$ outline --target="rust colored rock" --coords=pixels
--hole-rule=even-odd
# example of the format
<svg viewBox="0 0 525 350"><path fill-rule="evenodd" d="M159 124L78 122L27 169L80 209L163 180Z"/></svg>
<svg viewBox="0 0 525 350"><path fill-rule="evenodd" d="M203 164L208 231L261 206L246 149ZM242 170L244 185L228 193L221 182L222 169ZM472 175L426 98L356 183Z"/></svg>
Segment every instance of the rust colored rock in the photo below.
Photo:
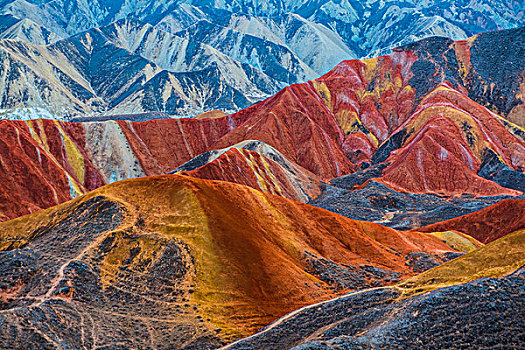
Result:
<svg viewBox="0 0 525 350"><path fill-rule="evenodd" d="M27 203L11 200L3 204L0 215L5 219L62 202L76 195L122 179L165 174L206 152L227 148L248 140L258 140L272 147L295 166L325 181L380 163L383 173L375 179L398 191L456 196L466 193L477 196L494 195L519 195L525 188L525 129L508 121L520 121L523 104L523 58L514 52L501 52L497 62L490 66L485 63L492 48L501 45L522 45L511 40L513 35L523 35L523 30L481 34L466 41L456 42L432 38L397 49L389 55L371 59L344 61L328 73L316 80L287 87L274 96L232 115L216 112L205 114L193 119L164 119L136 122L119 120L94 123L71 123L40 120L9 124L24 138L56 163L54 172L63 172L57 179L68 179L70 186L59 185L56 196L45 186L32 186L31 190L39 200L29 199ZM240 183L264 190L263 186L256 183L248 168L231 168L234 163L214 163L194 174L206 178L216 178ZM7 132L0 135L5 144L1 158L14 158L26 153L22 167L36 167L33 174L46 172L46 168L40 164L38 153L30 149ZM29 180L22 175L4 175L7 181L14 181L9 190L27 191L27 183L39 183L34 176ZM297 199L286 180L284 175L278 182L285 196ZM509 61L516 70L508 71ZM303 195L311 190L302 188ZM276 167L277 178L282 176ZM308 187L309 181L300 181Z"/></svg>
<svg viewBox="0 0 525 350"><path fill-rule="evenodd" d="M41 149L31 137L27 129L19 129L16 123L8 121L0 121L0 133L3 137L0 141L0 184L0 220L6 220L37 211L60 203L69 199L69 189L68 180L65 173L58 163Z"/></svg>
<svg viewBox="0 0 525 350"><path fill-rule="evenodd" d="M320 194L320 180L316 175L292 163L283 157L273 148L267 151L263 149L245 149L241 143L235 147L224 150L222 154L211 157L210 161L199 167L191 170L183 170L177 173L198 178L214 180L220 180L245 185L264 192L303 202L307 202ZM260 142L253 142L247 141L248 145L255 143L265 145L260 148L269 148L271 147ZM186 169L183 164L180 169Z"/></svg>
<svg viewBox="0 0 525 350"><path fill-rule="evenodd" d="M483 243L489 243L508 234L525 228L525 200L516 200L510 199L505 200L474 213L431 225L416 229L421 232L432 232L456 230L462 232L471 236Z"/></svg>
<svg viewBox="0 0 525 350"><path fill-rule="evenodd" d="M485 179L477 175L487 149L493 151L512 169L522 169L525 165L525 142L507 130L499 117L492 112L469 99L461 92L454 89L449 84L443 84L423 99L419 107L394 133L405 136L399 148L393 151L386 161L390 163L379 180L391 187L401 191L450 195L459 195L466 193L483 196L490 195L520 195L520 191L504 188L494 182Z"/></svg>
<svg viewBox="0 0 525 350"><path fill-rule="evenodd" d="M118 121L119 125L124 132L133 151L139 160L142 167L147 175L154 175L165 174L194 157L204 152L211 150L217 141L232 129L228 117L220 117L218 118L194 119L161 119L144 122L134 122Z"/></svg>
<svg viewBox="0 0 525 350"><path fill-rule="evenodd" d="M354 168L352 163L345 155L341 148L343 135L334 118L332 113L321 99L313 82L303 84L293 85L284 89L275 96L231 116L237 126L234 130L223 137L216 146L220 148L227 147L245 140L259 140L277 149L288 159L326 180L338 176L352 172Z"/></svg>
<svg viewBox="0 0 525 350"><path fill-rule="evenodd" d="M0 184L0 220L6 220L47 208L64 202L87 191L105 185L101 176L91 163L85 153L68 135L58 122L42 120L31 122L21 122L2 120L0 124L0 134L2 138L0 142Z"/></svg>

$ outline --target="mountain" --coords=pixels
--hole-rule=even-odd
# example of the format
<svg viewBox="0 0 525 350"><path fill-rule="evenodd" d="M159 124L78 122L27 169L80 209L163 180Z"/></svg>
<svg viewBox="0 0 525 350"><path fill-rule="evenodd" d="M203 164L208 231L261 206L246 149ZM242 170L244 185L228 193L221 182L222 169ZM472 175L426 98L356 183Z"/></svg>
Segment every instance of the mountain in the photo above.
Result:
<svg viewBox="0 0 525 350"><path fill-rule="evenodd" d="M207 11L207 16L211 22L234 29L239 32L259 37L266 40L274 42L287 47L299 57L303 62L320 75L328 71L336 65L343 59L348 58L359 57L344 42L341 37L326 26L307 20L299 15L292 13L287 13L278 21L274 18L252 16L245 14ZM163 25L162 21L157 26Z"/></svg>
<svg viewBox="0 0 525 350"><path fill-rule="evenodd" d="M520 1L498 2L491 0L457 1L452 4L445 1L363 1L333 0L303 1L272 1L262 4L257 1L238 1L234 3L203 0L142 0L137 2L106 0L58 0L50 3L33 0L7 0L0 3L0 11L6 23L0 30L0 38L8 38L41 45L54 43L59 39L75 42L83 33L101 31L110 36L104 39L134 54L126 60L135 61L137 55L149 61L145 72L122 72L121 61L106 58L90 69L120 72L120 76L132 80L137 73L143 75L130 92L124 82L106 77L104 90L127 90L118 98L101 94L97 88L82 84L82 96L78 96L78 78L67 62L52 60L47 67L17 69L2 80L19 80L0 87L1 98L0 108L12 119L48 117L66 119L71 115L126 114L148 112L164 112L176 116L190 116L216 109L234 112L272 95L287 84L301 83L324 74L343 60L388 53L392 48L432 36L439 36L459 40L484 31L519 27L525 24L523 5ZM20 54L34 50L48 59L47 48L31 47L20 49ZM10 71L12 65L20 65L3 56L4 70ZM122 57L111 49L94 47L95 57L101 51ZM19 86L20 80L29 81L35 88L29 91ZM91 73L83 76L89 83ZM64 89L74 91L55 93ZM21 58L23 66L28 63Z"/></svg>
<svg viewBox="0 0 525 350"><path fill-rule="evenodd" d="M121 21L107 27L91 30L47 46L27 44L21 41L0 40L0 54L3 58L1 74L3 78L1 89L2 102L0 107L8 112L12 110L17 111L20 107L49 110L55 115L127 114L156 111L181 116L192 116L211 109L238 110L278 91L284 82L270 78L264 72L232 59L209 46L198 42L194 39L174 36L135 21ZM27 81L35 82L28 86Z"/></svg>
<svg viewBox="0 0 525 350"><path fill-rule="evenodd" d="M176 33L177 36L193 38L199 42L212 46L217 50L236 60L247 64L258 69L277 81L281 81L290 84L307 80L314 78L317 74L285 46L276 44L274 42L227 28L205 20L202 20L182 31Z"/></svg>
<svg viewBox="0 0 525 350"><path fill-rule="evenodd" d="M466 41L432 38L397 49L389 55L373 59L344 61L330 72L315 80L286 87L274 96L231 115L218 112L194 118L152 120L143 122L121 120L90 123L74 123L46 121L1 121L2 157L8 159L2 166L1 181L10 185L1 194L6 199L2 212L3 218L12 218L54 205L108 183L132 177L168 174L193 158L203 169L190 168L199 177L233 181L272 193L279 193L274 185L283 186L285 197L306 201L356 219L374 220L397 227L410 229L466 214L505 198L520 196L525 190L525 130L509 120L525 105L520 92L525 64L522 56L525 29L483 33ZM61 41L49 47L65 56L76 57L77 81L87 83L79 74L90 74L90 86L99 86L99 94L129 101L131 96L143 96L143 90L133 90L155 66L139 56L130 62L130 53L111 44L104 44L108 57L122 57L127 63L121 70L89 71L80 53L98 44L86 38L99 38L102 43L107 43L100 32L85 34L76 41ZM266 189L259 183L251 165L240 168L249 153L263 162L271 148L272 166L282 173L277 181L266 177L273 185ZM251 139L268 145L247 153L231 150L217 161L207 152L230 148ZM129 89L107 90L96 82L107 80L108 75L120 79ZM62 175L55 180L47 180L49 166ZM28 183L34 184L31 196L25 195ZM332 182L318 185L322 192L315 190L317 181ZM231 173L226 176L220 169L223 165ZM57 195L48 195L50 183ZM132 79L120 75L129 71ZM19 42L11 42L14 52ZM30 167L31 171L13 170ZM157 86L155 81L144 86Z"/></svg>
<svg viewBox="0 0 525 350"><path fill-rule="evenodd" d="M102 28L101 31L108 40L118 46L143 57L153 62L162 68L172 72L185 72L203 70L212 65L216 65L224 75L230 85L246 93L251 100L267 96L275 91L284 81L278 78L273 80L264 69L257 69L243 62L225 54L200 40L194 35L188 35L188 33L180 33L176 35L157 29L151 25L128 19L119 21Z"/></svg>
<svg viewBox="0 0 525 350"><path fill-rule="evenodd" d="M396 46L407 40L412 41L434 35L446 36L458 40L484 30L507 29L522 25L525 16L520 1L496 2L491 0L459 1L452 3L441 1L383 1L375 0L366 2L341 0L293 1L270 1L262 3L251 0L244 0L231 3L220 1L198 0L177 1L171 0L143 0L132 4L126 1L97 0L89 6L81 0L61 0L48 4L32 0L14 1L7 0L2 3L2 12L12 14L21 18L28 18L64 37L74 35L93 27L100 27L126 17L133 17L155 25L163 22L166 28L178 30L204 19L213 20L228 28L231 17L236 19L232 22L244 21L250 23L243 28L266 35L271 31L274 37L287 38L294 44L301 22L306 24L301 30L299 36L325 32L330 37L341 37L344 45L336 45L344 49L355 48L357 55L368 54L376 50ZM290 14L301 19L290 27ZM314 46L313 41L307 46Z"/></svg>
<svg viewBox="0 0 525 350"><path fill-rule="evenodd" d="M53 208L0 224L0 272L5 277L0 283L0 304L3 322L0 340L1 348L51 347L59 344L74 348L87 348L101 344L120 344L125 348L141 347L146 343L153 347L189 349L215 348L239 337L248 335L277 318L297 308L342 294L346 291L390 284L481 246L476 240L461 234L452 234L446 239L431 233L401 232L371 223L354 221L318 208L226 182L205 180L177 175L170 175L117 182Z"/></svg>
<svg viewBox="0 0 525 350"><path fill-rule="evenodd" d="M52 43L60 39L59 36L45 28L26 18L22 19L16 17L8 14L0 15L0 39L7 39L20 40L39 45L44 45Z"/></svg>
<svg viewBox="0 0 525 350"><path fill-rule="evenodd" d="M349 349L391 348L435 349L465 347L501 346L511 348L521 346L521 324L522 312L525 306L524 298L525 230L519 230L470 253L391 287L373 289L351 293L338 298L305 307L283 317L252 336L234 343L221 349L296 349L323 350L336 348Z"/></svg>

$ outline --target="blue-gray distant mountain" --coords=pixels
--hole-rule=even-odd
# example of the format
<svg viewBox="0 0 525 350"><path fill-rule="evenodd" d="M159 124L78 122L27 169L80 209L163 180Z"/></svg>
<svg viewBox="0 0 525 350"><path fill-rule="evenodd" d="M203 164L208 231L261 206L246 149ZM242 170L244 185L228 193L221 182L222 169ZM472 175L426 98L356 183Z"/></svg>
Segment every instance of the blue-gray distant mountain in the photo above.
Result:
<svg viewBox="0 0 525 350"><path fill-rule="evenodd" d="M192 115L214 109L234 111L270 96L286 85L311 79L325 73L344 59L379 55L397 46L430 36L445 36L458 41L481 31L524 26L525 22L524 1L475 0L471 1L405 1L371 0L366 2L353 0L241 0L231 1L209 0L59 0L48 2L33 0L2 0L0 6L0 39L0 55L3 59L0 69L0 109L16 118L43 114L48 116L121 114L157 111L179 116ZM105 48L102 53L94 46L95 56L109 54L110 58L90 67L93 72L77 72L76 62L87 58L75 58L74 71L53 52L79 41L87 34L103 37L95 42ZM25 51L44 57L44 66L33 67ZM92 80L91 76L95 71L120 72L117 80L109 80L112 74ZM133 67L123 67L128 60ZM33 86L22 86L29 81Z"/></svg>
<svg viewBox="0 0 525 350"><path fill-rule="evenodd" d="M231 58L215 49L188 36L176 36L133 20L122 20L108 26L90 30L49 45L35 45L19 40L0 40L1 74L0 93L1 109L31 108L30 117L38 116L40 109L46 109L56 116L135 113L158 111L181 116L191 116L213 108L231 111L243 108L274 93L292 81L311 78L313 73L295 57L299 64L287 70L278 64L268 64L268 69L259 69ZM273 61L283 61L293 55L288 49L268 42L269 51L274 48ZM282 81L271 77L264 72L278 72L289 79ZM262 54L264 47L258 47Z"/></svg>

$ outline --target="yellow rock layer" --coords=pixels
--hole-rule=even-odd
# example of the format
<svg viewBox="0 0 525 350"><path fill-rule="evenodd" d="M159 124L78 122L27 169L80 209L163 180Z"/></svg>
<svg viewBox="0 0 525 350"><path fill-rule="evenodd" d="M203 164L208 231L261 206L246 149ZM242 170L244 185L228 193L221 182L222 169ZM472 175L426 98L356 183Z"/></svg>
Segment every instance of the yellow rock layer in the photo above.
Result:
<svg viewBox="0 0 525 350"><path fill-rule="evenodd" d="M484 245L471 237L462 233L455 231L447 231L443 232L436 232L430 233L439 238L452 248L458 251L464 252L468 253Z"/></svg>
<svg viewBox="0 0 525 350"><path fill-rule="evenodd" d="M519 230L465 255L421 274L408 279L395 286L403 291L403 298L427 292L441 288L469 282L480 278L489 277L503 277L514 272L525 265L525 230Z"/></svg>

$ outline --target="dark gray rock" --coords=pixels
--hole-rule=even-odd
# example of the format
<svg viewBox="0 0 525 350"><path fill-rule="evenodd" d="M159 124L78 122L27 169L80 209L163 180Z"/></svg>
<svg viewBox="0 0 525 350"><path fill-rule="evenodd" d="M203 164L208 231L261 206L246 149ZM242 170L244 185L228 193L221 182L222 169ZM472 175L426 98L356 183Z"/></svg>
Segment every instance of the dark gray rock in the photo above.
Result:
<svg viewBox="0 0 525 350"><path fill-rule="evenodd" d="M414 194L397 192L376 181L370 181L365 188L353 191L345 188L354 186L357 175L338 177L330 182L336 186L328 185L322 185L322 195L309 202L309 204L329 210L352 219L375 222L395 229L406 230L424 226L475 212L500 201L512 197L504 196L475 197L467 195L457 198L448 198L430 194ZM520 196L515 198L525 198L525 196Z"/></svg>
<svg viewBox="0 0 525 350"><path fill-rule="evenodd" d="M525 294L525 270L522 269L512 275L501 278L486 278L467 283L440 289L397 302L398 293L394 288L373 289L355 293L305 308L286 316L252 336L230 345L225 349L281 349L310 350L347 349L393 349L498 348L517 349L521 347L525 338L524 328Z"/></svg>

